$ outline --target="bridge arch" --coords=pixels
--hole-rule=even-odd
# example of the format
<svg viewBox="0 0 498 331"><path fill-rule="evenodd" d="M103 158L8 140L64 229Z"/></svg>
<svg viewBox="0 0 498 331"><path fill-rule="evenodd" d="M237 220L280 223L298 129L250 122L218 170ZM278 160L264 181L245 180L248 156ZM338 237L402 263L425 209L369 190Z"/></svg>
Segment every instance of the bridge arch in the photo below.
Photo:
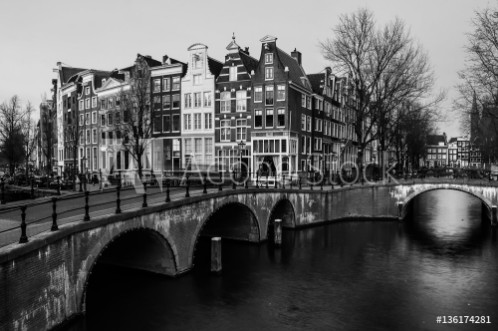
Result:
<svg viewBox="0 0 498 331"><path fill-rule="evenodd" d="M82 290L81 303L81 311L86 311L88 288L92 279L92 273L98 263L108 264L156 273L169 276L175 276L177 273L177 263L174 251L168 240L161 233L154 229L146 227L134 227L125 230L101 244L96 244L90 253L93 258L89 263L89 267L87 271Z"/></svg>
<svg viewBox="0 0 498 331"><path fill-rule="evenodd" d="M409 212L413 202L415 198L423 194L431 191L442 190L450 190L463 192L470 195L475 197L482 202L483 212L487 216L489 220L493 221L492 206L491 201L486 198L479 192L475 188L461 185L432 185L434 186L429 186L416 190L410 194L405 197L401 202L402 204L402 208L400 212L400 218L403 219L406 217Z"/></svg>
<svg viewBox="0 0 498 331"><path fill-rule="evenodd" d="M261 227L260 222L254 209L247 205L237 201L229 201L218 206L200 223L195 230L191 243L190 262L191 266L199 239L202 235L209 236L218 236L227 239L231 239L243 241L256 242L261 241Z"/></svg>
<svg viewBox="0 0 498 331"><path fill-rule="evenodd" d="M287 197L283 197L276 201L276 202L273 206L269 215L268 223L268 227L271 227L275 219L282 219L282 226L288 228L296 228L296 222L295 209L291 201Z"/></svg>

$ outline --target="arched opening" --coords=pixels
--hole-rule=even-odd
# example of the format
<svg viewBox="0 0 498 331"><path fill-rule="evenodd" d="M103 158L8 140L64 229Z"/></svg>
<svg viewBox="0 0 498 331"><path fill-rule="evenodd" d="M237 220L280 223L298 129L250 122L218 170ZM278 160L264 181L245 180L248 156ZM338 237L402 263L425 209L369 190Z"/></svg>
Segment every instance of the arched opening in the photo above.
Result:
<svg viewBox="0 0 498 331"><path fill-rule="evenodd" d="M82 304L86 312L85 323L87 330L100 329L139 329L143 328L143 322L130 317L143 312L154 292L148 284L164 280L164 275L171 276L176 275L176 265L173 252L166 239L159 233L150 229L140 228L130 230L121 234L104 247L88 273Z"/></svg>
<svg viewBox="0 0 498 331"><path fill-rule="evenodd" d="M199 235L202 237L211 237L218 236L227 239L254 242L259 242L260 234L258 222L256 217L248 207L239 203L228 203L216 210L204 223Z"/></svg>
<svg viewBox="0 0 498 331"><path fill-rule="evenodd" d="M256 243L260 242L260 230L258 220L250 208L240 203L234 202L223 205L212 213L203 224L198 235L194 246L193 259L193 264L196 269L205 271L209 270L211 246L211 237L222 237L222 257L224 262L227 256L226 245L233 245L240 247L236 242L245 242Z"/></svg>
<svg viewBox="0 0 498 331"><path fill-rule="evenodd" d="M278 201L274 206L269 216L267 234L267 238L270 243L274 243L275 232L274 228L276 219L282 219L282 228L295 228L295 216L294 209L290 201L284 198ZM290 238L287 233L282 233L282 243L286 242Z"/></svg>
<svg viewBox="0 0 498 331"><path fill-rule="evenodd" d="M445 252L456 252L480 245L483 238L489 235L490 220L488 212L489 208L483 199L471 193L462 190L444 189L435 189L422 192L414 196L407 202L405 224L411 235L411 239L422 245L432 249L436 247Z"/></svg>

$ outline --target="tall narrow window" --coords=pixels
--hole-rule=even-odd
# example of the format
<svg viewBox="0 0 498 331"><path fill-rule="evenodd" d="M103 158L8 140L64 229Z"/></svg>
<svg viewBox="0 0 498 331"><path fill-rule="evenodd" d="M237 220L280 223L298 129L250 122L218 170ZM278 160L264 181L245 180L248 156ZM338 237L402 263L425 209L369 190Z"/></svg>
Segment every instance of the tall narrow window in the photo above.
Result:
<svg viewBox="0 0 498 331"><path fill-rule="evenodd" d="M204 123L205 129L212 129L212 114L210 113L205 113L205 121Z"/></svg>
<svg viewBox="0 0 498 331"><path fill-rule="evenodd" d="M265 80L273 80L273 67L266 67L265 70Z"/></svg>
<svg viewBox="0 0 498 331"><path fill-rule="evenodd" d="M170 91L171 87L171 86L170 82L171 84L170 78L164 78L163 81L163 91Z"/></svg>
<svg viewBox="0 0 498 331"><path fill-rule="evenodd" d="M194 129L196 130L200 130L201 128L201 113L195 113L194 116Z"/></svg>
<svg viewBox="0 0 498 331"><path fill-rule="evenodd" d="M230 141L230 120L221 120L220 123L220 141Z"/></svg>
<svg viewBox="0 0 498 331"><path fill-rule="evenodd" d="M199 74L197 75L193 75L193 85L200 85L201 83L201 75Z"/></svg>
<svg viewBox="0 0 498 331"><path fill-rule="evenodd" d="M170 110L171 108L171 100L170 95L163 95L162 99L163 103L163 110Z"/></svg>
<svg viewBox="0 0 498 331"><path fill-rule="evenodd" d="M156 93L161 91L161 80L159 79L154 79L153 82L153 92Z"/></svg>
<svg viewBox="0 0 498 331"><path fill-rule="evenodd" d="M277 126L280 127L284 127L285 125L285 109L282 108L277 110Z"/></svg>
<svg viewBox="0 0 498 331"><path fill-rule="evenodd" d="M201 92L197 92L195 93L194 94L194 107L199 108L197 107L201 107Z"/></svg>
<svg viewBox="0 0 498 331"><path fill-rule="evenodd" d="M239 141L245 141L246 139L246 135L247 129L246 124L247 126L247 120L245 119L237 119L236 122L236 140Z"/></svg>
<svg viewBox="0 0 498 331"><path fill-rule="evenodd" d="M278 85L277 88L277 101L284 101L285 99L285 85Z"/></svg>
<svg viewBox="0 0 498 331"><path fill-rule="evenodd" d="M237 67L235 66L231 66L233 67L229 67L229 81L236 81L237 79Z"/></svg>
<svg viewBox="0 0 498 331"><path fill-rule="evenodd" d="M153 109L156 111L160 111L161 109L161 96L154 96L153 99Z"/></svg>
<svg viewBox="0 0 498 331"><path fill-rule="evenodd" d="M271 85L265 87L265 104L268 105L273 105L274 103L274 87Z"/></svg>
<svg viewBox="0 0 498 331"><path fill-rule="evenodd" d="M192 107L192 94L190 93L186 93L184 96L184 108L186 108L187 109Z"/></svg>
<svg viewBox="0 0 498 331"><path fill-rule="evenodd" d="M254 102L262 102L263 96L263 90L262 86L259 86L254 88Z"/></svg>
<svg viewBox="0 0 498 331"><path fill-rule="evenodd" d="M184 130L191 130L191 114L185 114L184 117Z"/></svg>
<svg viewBox="0 0 498 331"><path fill-rule="evenodd" d="M254 124L255 128L262 128L262 110L255 110L255 115Z"/></svg>
<svg viewBox="0 0 498 331"><path fill-rule="evenodd" d="M274 111L273 109L266 109L265 127L268 128L269 128L273 127L273 123Z"/></svg>
<svg viewBox="0 0 498 331"><path fill-rule="evenodd" d="M163 122L162 124L162 128L163 132L169 132L171 129L170 116L168 115L166 115L162 117Z"/></svg>
<svg viewBox="0 0 498 331"><path fill-rule="evenodd" d="M172 80L172 90L175 91L180 90L180 77L173 77Z"/></svg>
<svg viewBox="0 0 498 331"><path fill-rule="evenodd" d="M212 93L210 92L204 92L204 107L211 107L212 101Z"/></svg>
<svg viewBox="0 0 498 331"><path fill-rule="evenodd" d="M180 106L180 96L179 94L176 94L172 95L172 105L173 109L178 109Z"/></svg>
<svg viewBox="0 0 498 331"><path fill-rule="evenodd" d="M273 62L273 53L266 53L265 56L265 64L272 64Z"/></svg>
<svg viewBox="0 0 498 331"><path fill-rule="evenodd" d="M172 126L173 124L172 131L176 132L180 131L180 115L173 115L173 121Z"/></svg>
<svg viewBox="0 0 498 331"><path fill-rule="evenodd" d="M246 103L247 91L245 90L240 90L236 92L236 111L246 111Z"/></svg>
<svg viewBox="0 0 498 331"><path fill-rule="evenodd" d="M202 54L193 54L192 57L192 65L194 69L198 69L202 68L203 62Z"/></svg>
<svg viewBox="0 0 498 331"><path fill-rule="evenodd" d="M220 111L223 112L230 112L231 110L231 102L230 97L231 92L221 92L220 95Z"/></svg>

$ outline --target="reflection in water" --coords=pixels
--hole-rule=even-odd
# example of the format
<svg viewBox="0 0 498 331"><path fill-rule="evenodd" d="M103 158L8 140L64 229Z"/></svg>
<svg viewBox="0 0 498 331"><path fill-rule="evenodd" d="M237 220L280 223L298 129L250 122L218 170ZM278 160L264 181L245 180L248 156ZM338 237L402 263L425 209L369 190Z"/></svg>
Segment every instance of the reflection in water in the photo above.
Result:
<svg viewBox="0 0 498 331"><path fill-rule="evenodd" d="M435 318L439 315L490 315L491 321L498 324L498 281L497 245L493 230L481 225L481 204L476 199L460 192L433 191L419 197L411 220L404 222L345 222L296 231L284 231L282 248L276 249L269 244L255 245L223 241L223 273L218 276L209 274L209 241L199 241L193 272L174 279L100 266L93 274L89 288L87 318L79 322L72 330L320 330L458 330L476 329L476 325L438 325Z"/></svg>

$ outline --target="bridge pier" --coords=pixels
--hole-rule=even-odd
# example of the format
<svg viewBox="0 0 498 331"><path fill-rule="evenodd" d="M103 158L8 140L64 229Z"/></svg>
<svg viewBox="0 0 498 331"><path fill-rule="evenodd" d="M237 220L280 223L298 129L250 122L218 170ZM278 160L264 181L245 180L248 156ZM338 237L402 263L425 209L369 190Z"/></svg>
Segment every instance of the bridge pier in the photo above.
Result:
<svg viewBox="0 0 498 331"><path fill-rule="evenodd" d="M398 214L398 219L401 220L402 220L403 217L402 212L403 208L403 204L402 202L398 202L397 204Z"/></svg>
<svg viewBox="0 0 498 331"><path fill-rule="evenodd" d="M280 219L275 219L274 224L274 242L275 246L281 246L282 242L282 220Z"/></svg>
<svg viewBox="0 0 498 331"><path fill-rule="evenodd" d="M220 273L222 269L222 254L221 237L215 237L211 238L211 272L218 273Z"/></svg>

